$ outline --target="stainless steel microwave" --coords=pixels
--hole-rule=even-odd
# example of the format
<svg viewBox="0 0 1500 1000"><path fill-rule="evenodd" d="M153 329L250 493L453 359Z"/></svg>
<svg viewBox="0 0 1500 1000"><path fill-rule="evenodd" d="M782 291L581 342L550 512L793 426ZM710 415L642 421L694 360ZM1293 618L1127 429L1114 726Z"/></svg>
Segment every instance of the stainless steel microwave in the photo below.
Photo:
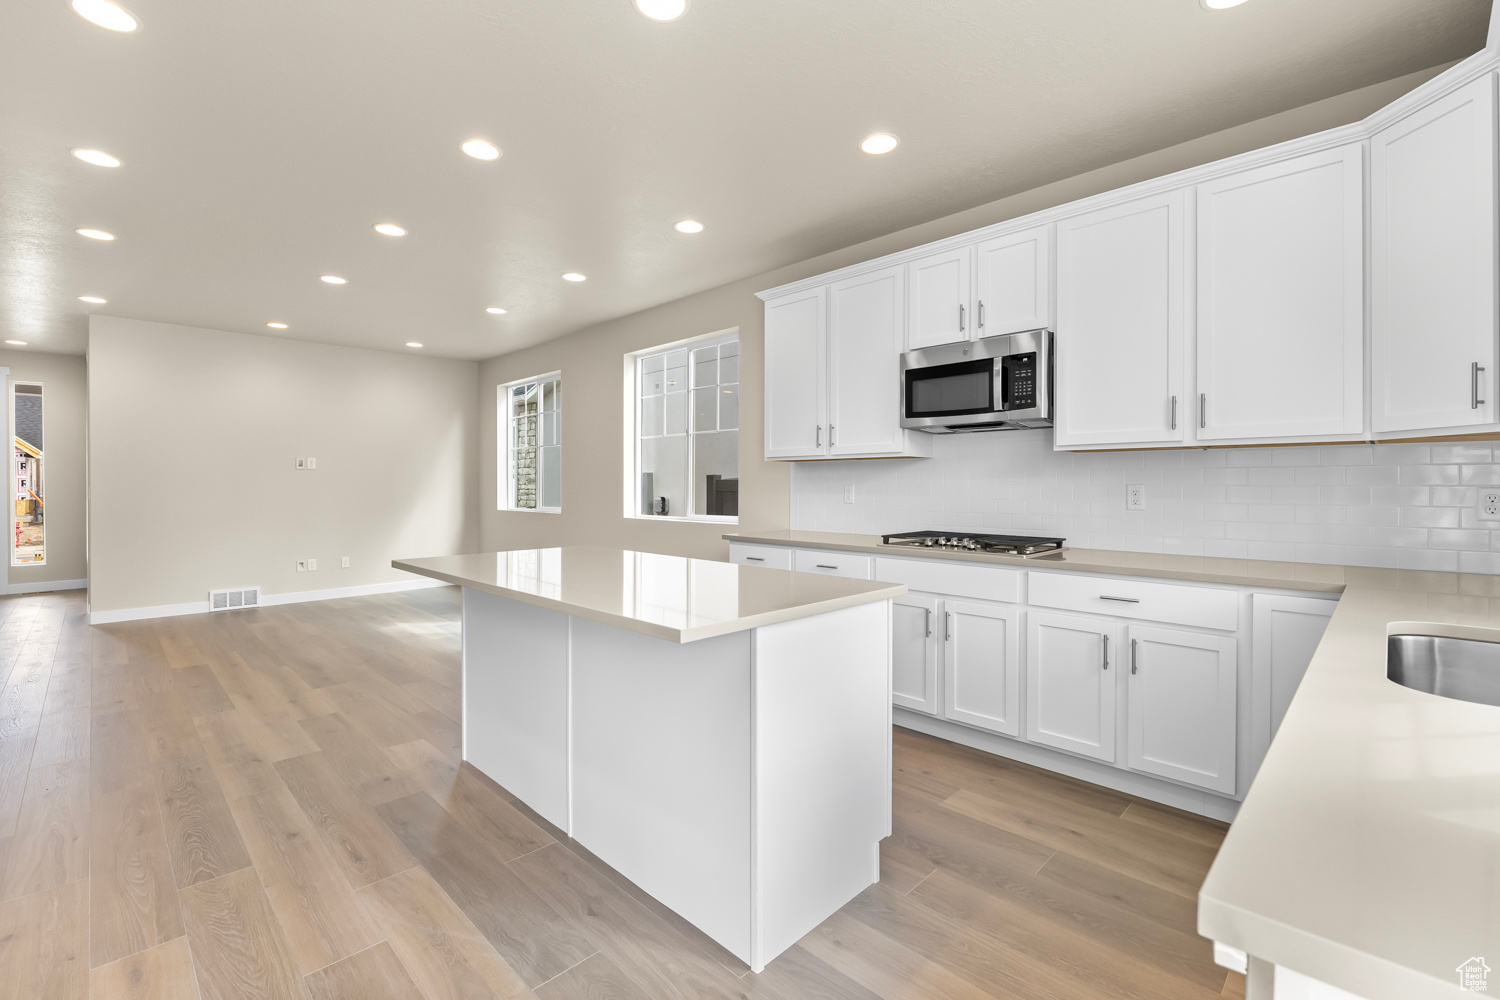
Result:
<svg viewBox="0 0 1500 1000"><path fill-rule="evenodd" d="M901 357L902 381L902 426L934 433L947 433L1049 427L1053 425L1053 336L1049 330L1042 329L906 352Z"/></svg>

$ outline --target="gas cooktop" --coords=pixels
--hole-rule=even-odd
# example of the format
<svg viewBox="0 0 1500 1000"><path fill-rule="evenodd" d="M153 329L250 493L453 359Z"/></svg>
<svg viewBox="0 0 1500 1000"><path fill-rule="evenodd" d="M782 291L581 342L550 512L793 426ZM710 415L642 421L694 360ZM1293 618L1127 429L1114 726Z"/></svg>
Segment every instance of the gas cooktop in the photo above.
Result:
<svg viewBox="0 0 1500 1000"><path fill-rule="evenodd" d="M990 534L966 534L959 532L925 531L910 532L882 535L882 542L888 545L948 549L960 551L989 552L1025 556L1062 549L1065 539L1061 538Z"/></svg>

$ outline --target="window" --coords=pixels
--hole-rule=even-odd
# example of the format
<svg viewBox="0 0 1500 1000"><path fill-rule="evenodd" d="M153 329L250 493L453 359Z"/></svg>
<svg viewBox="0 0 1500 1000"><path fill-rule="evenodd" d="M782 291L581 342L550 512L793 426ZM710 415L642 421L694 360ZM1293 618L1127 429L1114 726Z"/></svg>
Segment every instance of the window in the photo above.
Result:
<svg viewBox="0 0 1500 1000"><path fill-rule="evenodd" d="M12 536L12 566L45 564L43 481L43 408L42 385L36 383L14 382L11 389L11 411L14 499L14 520Z"/></svg>
<svg viewBox="0 0 1500 1000"><path fill-rule="evenodd" d="M498 508L555 512L561 511L561 374L554 373L500 386L498 400L500 437L504 443Z"/></svg>
<svg viewBox="0 0 1500 1000"><path fill-rule="evenodd" d="M632 485L631 505L634 515L736 521L738 512L738 437L739 360L737 330L669 348L654 349L635 356L636 413L635 476Z"/></svg>

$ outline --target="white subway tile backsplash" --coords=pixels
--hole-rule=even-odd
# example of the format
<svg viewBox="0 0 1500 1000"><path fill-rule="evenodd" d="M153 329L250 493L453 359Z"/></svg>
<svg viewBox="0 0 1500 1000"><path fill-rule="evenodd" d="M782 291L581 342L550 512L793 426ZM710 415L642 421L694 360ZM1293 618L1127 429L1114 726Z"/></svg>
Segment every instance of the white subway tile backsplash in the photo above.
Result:
<svg viewBox="0 0 1500 1000"><path fill-rule="evenodd" d="M792 471L792 524L797 529L877 533L927 528L1062 535L1074 546L1149 552L1319 562L1419 570L1500 573L1500 522L1479 522L1475 510L1479 486L1500 485L1496 448L1483 443L1368 445L1101 453L1053 452L1050 430L936 437L931 460L797 463ZM1147 509L1140 513L1125 510L1125 485L1147 486ZM843 504L843 487L854 483L856 503Z"/></svg>

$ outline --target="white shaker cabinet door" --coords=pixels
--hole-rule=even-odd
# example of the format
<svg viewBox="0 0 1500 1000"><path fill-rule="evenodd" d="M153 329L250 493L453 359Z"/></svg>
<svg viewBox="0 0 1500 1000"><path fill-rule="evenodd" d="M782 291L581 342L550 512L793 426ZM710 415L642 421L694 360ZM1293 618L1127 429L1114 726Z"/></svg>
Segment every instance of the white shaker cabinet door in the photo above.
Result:
<svg viewBox="0 0 1500 1000"><path fill-rule="evenodd" d="M939 640L937 632L938 599L916 596L906 596L892 601L892 677L894 705L930 715L937 715L939 709L937 655Z"/></svg>
<svg viewBox="0 0 1500 1000"><path fill-rule="evenodd" d="M1116 760L1116 699L1120 628L1113 622L1029 611L1027 637L1026 737L1029 741L1111 762Z"/></svg>
<svg viewBox="0 0 1500 1000"><path fill-rule="evenodd" d="M1008 736L1019 736L1021 649L1021 610L954 600L945 600L942 604L944 640L943 671L944 717Z"/></svg>
<svg viewBox="0 0 1500 1000"><path fill-rule="evenodd" d="M977 246L975 262L975 329L977 337L987 337L1051 327L1051 244L1049 227L1042 226L987 240Z"/></svg>
<svg viewBox="0 0 1500 1000"><path fill-rule="evenodd" d="M1356 143L1229 175L1198 186L1198 395L1193 408L1197 440L1288 439L1363 435L1363 347L1364 213L1362 191L1362 144Z"/></svg>
<svg viewBox="0 0 1500 1000"><path fill-rule="evenodd" d="M830 457L888 454L902 450L900 359L903 344L905 266L895 266L836 282L829 287L831 321L829 341L830 387L827 437Z"/></svg>
<svg viewBox="0 0 1500 1000"><path fill-rule="evenodd" d="M1058 449L1091 445L1162 445L1183 442L1188 410L1183 383L1186 267L1185 194L1175 190L1058 222L1055 439Z"/></svg>
<svg viewBox="0 0 1500 1000"><path fill-rule="evenodd" d="M1236 791L1237 643L1234 637L1212 636L1133 625L1128 632L1129 646L1122 663L1128 670L1128 763L1131 768L1230 795Z"/></svg>
<svg viewBox="0 0 1500 1000"><path fill-rule="evenodd" d="M945 251L912 261L908 266L908 313L907 350L913 350L970 339L973 335L973 318L970 314L972 245Z"/></svg>
<svg viewBox="0 0 1500 1000"><path fill-rule="evenodd" d="M1396 434L1491 424L1497 421L1496 324L1495 81L1488 74L1377 133L1371 141L1372 420L1375 433Z"/></svg>
<svg viewBox="0 0 1500 1000"><path fill-rule="evenodd" d="M765 302L765 458L772 459L817 457L826 453L826 382L827 288L819 287Z"/></svg>

